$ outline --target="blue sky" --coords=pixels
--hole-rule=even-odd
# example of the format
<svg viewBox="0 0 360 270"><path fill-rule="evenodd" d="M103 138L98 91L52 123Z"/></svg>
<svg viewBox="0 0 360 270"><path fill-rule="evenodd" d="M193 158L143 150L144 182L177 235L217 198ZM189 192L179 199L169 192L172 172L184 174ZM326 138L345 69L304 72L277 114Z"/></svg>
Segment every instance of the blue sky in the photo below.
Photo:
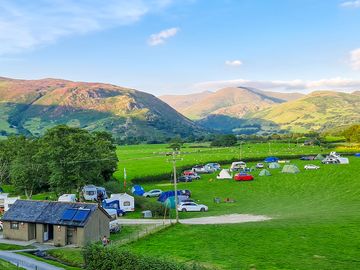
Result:
<svg viewBox="0 0 360 270"><path fill-rule="evenodd" d="M182 94L207 90L213 90L228 86L250 86L272 91L300 91L307 92L319 89L333 89L351 92L360 88L360 0L167 0L19 0L0 0L0 76L16 78L33 79L52 77L72 80L105 82L138 89L158 95L165 94Z"/></svg>

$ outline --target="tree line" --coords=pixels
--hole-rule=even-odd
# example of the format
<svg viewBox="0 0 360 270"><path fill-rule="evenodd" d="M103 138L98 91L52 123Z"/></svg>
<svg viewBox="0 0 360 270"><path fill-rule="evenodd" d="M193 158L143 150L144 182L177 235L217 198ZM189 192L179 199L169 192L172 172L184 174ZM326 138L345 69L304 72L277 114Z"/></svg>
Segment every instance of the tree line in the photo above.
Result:
<svg viewBox="0 0 360 270"><path fill-rule="evenodd" d="M46 191L52 191L57 194L70 193L74 190L79 192L84 185L89 184L100 184L110 180L117 165L116 146L111 135L105 132L95 132L91 133L85 130L78 128L69 127L65 125L60 125L46 131L42 137L9 136L6 140L0 141L0 184L13 184L17 193L24 194L30 199L35 192Z"/></svg>

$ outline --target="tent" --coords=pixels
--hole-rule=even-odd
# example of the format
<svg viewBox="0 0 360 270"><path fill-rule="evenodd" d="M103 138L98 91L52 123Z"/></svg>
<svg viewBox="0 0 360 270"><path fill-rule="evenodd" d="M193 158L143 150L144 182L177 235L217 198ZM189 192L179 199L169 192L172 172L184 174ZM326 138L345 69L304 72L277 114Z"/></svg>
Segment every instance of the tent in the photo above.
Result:
<svg viewBox="0 0 360 270"><path fill-rule="evenodd" d="M356 158L357 157L360 157L360 153L355 153Z"/></svg>
<svg viewBox="0 0 360 270"><path fill-rule="evenodd" d="M271 173L266 169L264 169L260 171L259 176L271 176Z"/></svg>
<svg viewBox="0 0 360 270"><path fill-rule="evenodd" d="M267 159L266 157L264 161L268 163L275 162L277 162L279 159L275 157L267 157Z"/></svg>
<svg viewBox="0 0 360 270"><path fill-rule="evenodd" d="M228 170L224 169L222 169L217 177L217 179L232 179L232 177L229 172Z"/></svg>
<svg viewBox="0 0 360 270"><path fill-rule="evenodd" d="M171 209L175 209L175 196L171 196L167 198L163 203L164 206ZM188 196L180 195L178 195L178 202L180 202L186 199L188 199Z"/></svg>
<svg viewBox="0 0 360 270"><path fill-rule="evenodd" d="M131 190L131 191L134 195L141 196L145 193L145 192L142 186L138 185L134 185Z"/></svg>
<svg viewBox="0 0 360 270"><path fill-rule="evenodd" d="M295 173L299 173L300 171L296 165L284 165L283 170L282 168L282 173L290 173L294 174Z"/></svg>
<svg viewBox="0 0 360 270"><path fill-rule="evenodd" d="M319 154L313 159L316 160L321 160L322 161L325 157L320 154Z"/></svg>
<svg viewBox="0 0 360 270"><path fill-rule="evenodd" d="M274 169L281 168L280 164L276 163L278 162L273 162L271 163L270 163L268 167L271 169Z"/></svg>

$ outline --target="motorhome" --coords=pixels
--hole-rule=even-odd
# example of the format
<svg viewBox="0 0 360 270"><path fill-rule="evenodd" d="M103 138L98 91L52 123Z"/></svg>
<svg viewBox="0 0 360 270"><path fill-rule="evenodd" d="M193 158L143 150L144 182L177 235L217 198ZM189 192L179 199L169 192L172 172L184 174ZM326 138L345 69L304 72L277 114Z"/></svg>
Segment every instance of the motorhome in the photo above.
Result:
<svg viewBox="0 0 360 270"><path fill-rule="evenodd" d="M97 187L94 185L85 185L82 190L84 199L88 201L93 201L97 200L99 196L102 196L102 199L107 199L108 197L105 188L101 187Z"/></svg>

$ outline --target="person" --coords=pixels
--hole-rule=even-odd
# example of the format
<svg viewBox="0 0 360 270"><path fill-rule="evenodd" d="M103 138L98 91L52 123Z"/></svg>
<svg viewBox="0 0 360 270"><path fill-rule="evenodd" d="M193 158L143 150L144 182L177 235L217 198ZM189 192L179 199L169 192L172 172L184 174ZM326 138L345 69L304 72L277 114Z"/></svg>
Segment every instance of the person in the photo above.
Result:
<svg viewBox="0 0 360 270"><path fill-rule="evenodd" d="M102 240L102 242L103 246L107 246L109 243L109 241L105 235Z"/></svg>

